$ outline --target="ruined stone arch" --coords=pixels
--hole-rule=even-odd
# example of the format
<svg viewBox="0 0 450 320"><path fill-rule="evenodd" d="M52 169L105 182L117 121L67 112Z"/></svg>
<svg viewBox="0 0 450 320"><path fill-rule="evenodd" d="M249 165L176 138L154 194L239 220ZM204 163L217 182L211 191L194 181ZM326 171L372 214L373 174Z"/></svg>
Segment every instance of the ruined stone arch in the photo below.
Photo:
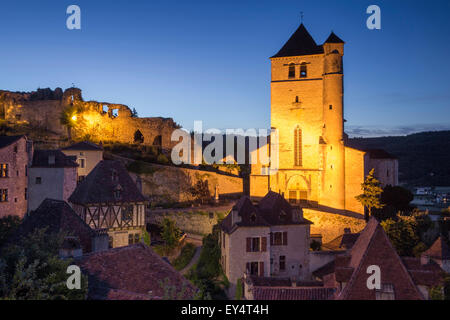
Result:
<svg viewBox="0 0 450 320"><path fill-rule="evenodd" d="M144 143L144 137L140 130L136 130L134 134L134 143L142 143L140 144Z"/></svg>
<svg viewBox="0 0 450 320"><path fill-rule="evenodd" d="M162 135L159 135L155 136L155 137L153 141L153 145L152 143L153 146L162 147Z"/></svg>

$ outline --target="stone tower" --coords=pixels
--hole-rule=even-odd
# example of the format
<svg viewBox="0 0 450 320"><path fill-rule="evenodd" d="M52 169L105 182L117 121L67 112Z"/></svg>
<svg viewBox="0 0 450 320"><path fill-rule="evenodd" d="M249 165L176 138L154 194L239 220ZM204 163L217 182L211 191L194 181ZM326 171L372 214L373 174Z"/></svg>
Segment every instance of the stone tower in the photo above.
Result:
<svg viewBox="0 0 450 320"><path fill-rule="evenodd" d="M333 32L323 45L317 45L302 23L300 26L277 54L271 57L272 78L271 83L271 127L279 130L279 171L266 180L268 185L264 186L264 179L260 179L251 190L251 194L268 192L266 188L283 194L293 203L313 205L321 205L339 209L345 209L345 152L343 142L343 77L342 60L344 44Z"/></svg>

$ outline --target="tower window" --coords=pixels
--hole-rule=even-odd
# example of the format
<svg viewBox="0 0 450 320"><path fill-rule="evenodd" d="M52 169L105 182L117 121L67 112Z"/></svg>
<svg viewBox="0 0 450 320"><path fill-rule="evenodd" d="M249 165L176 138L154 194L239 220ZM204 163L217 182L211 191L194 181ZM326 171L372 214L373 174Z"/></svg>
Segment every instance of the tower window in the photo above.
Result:
<svg viewBox="0 0 450 320"><path fill-rule="evenodd" d="M302 63L300 66L300 78L306 78L307 76L307 68L306 63Z"/></svg>
<svg viewBox="0 0 450 320"><path fill-rule="evenodd" d="M299 103L299 98L300 97L296 96L295 101L297 103Z"/></svg>
<svg viewBox="0 0 450 320"><path fill-rule="evenodd" d="M291 78L295 78L295 65L296 64L293 63L289 64L289 73L288 77Z"/></svg>
<svg viewBox="0 0 450 320"><path fill-rule="evenodd" d="M302 130L297 126L294 131L294 160L295 166L302 166Z"/></svg>
<svg viewBox="0 0 450 320"><path fill-rule="evenodd" d="M329 105L329 110L332 110L333 108L333 106L331 105Z"/></svg>

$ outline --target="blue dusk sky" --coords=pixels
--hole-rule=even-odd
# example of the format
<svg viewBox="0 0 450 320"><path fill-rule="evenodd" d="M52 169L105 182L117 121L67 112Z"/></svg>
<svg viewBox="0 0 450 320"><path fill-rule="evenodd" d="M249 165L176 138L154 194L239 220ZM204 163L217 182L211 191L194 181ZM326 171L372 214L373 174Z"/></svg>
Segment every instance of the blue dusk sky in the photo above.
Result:
<svg viewBox="0 0 450 320"><path fill-rule="evenodd" d="M41 88L71 87L72 83L83 90L83 99L120 103L136 108L140 116L155 116L170 117L187 129L192 129L194 120L202 120L205 128L270 128L270 57L278 51L300 24L300 12L304 12L304 24L318 44L322 44L332 30L345 41L345 105L346 131L352 136L400 135L413 132L450 129L450 18L450 1L379 0L257 1L194 1L73 0L9 1L2 0L0 14L1 47L0 54L0 90L31 91ZM81 7L81 30L67 30L66 25L66 9L71 3ZM368 30L366 8L373 3L381 8L381 30Z"/></svg>

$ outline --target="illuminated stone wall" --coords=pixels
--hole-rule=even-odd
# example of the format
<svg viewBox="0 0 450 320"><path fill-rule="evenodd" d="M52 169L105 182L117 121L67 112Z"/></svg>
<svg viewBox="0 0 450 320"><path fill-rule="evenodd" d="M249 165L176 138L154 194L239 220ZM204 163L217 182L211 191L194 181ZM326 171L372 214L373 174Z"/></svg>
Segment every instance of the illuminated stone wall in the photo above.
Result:
<svg viewBox="0 0 450 320"><path fill-rule="evenodd" d="M77 88L69 88L63 92L59 87L53 91L49 89L40 89L34 92L25 93L4 91L0 91L0 119L12 124L26 124L62 135L68 135L67 128L61 124L60 118L63 112L73 105L72 138L79 139L88 138L95 141L113 141L125 143L135 143L135 133L139 130L144 140L138 141L147 145L156 145L169 149L174 145L170 140L173 130L179 127L171 118L164 118L156 117L146 118L132 117L132 112L129 107L125 105L93 101L83 101L81 90Z"/></svg>

